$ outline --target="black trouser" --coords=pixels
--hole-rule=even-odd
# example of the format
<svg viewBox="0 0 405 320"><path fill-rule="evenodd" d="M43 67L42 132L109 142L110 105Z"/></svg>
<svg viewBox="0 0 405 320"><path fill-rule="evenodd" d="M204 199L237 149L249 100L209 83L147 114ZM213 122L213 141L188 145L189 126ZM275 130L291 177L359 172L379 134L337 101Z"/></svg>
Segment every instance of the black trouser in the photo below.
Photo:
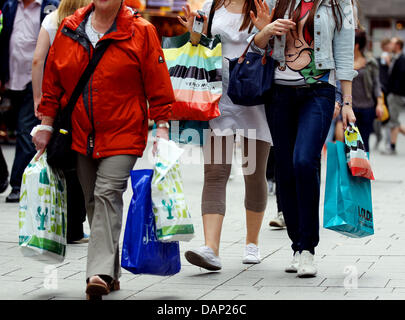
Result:
<svg viewBox="0 0 405 320"><path fill-rule="evenodd" d="M67 241L72 241L79 240L83 238L83 224L86 220L86 209L82 187L77 176L77 170L71 170L69 171L65 171L64 173L66 181L67 203Z"/></svg>
<svg viewBox="0 0 405 320"><path fill-rule="evenodd" d="M20 189L23 173L25 169L36 153L35 147L32 141L31 130L41 122L35 117L32 87L32 83L29 83L24 91L14 91L10 90L8 93L11 100L11 105L14 111L17 115L16 147L14 160L11 173L10 184L13 189Z"/></svg>
<svg viewBox="0 0 405 320"><path fill-rule="evenodd" d="M0 148L0 183L8 178L8 171L7 164L5 160L4 155L3 155L1 147Z"/></svg>
<svg viewBox="0 0 405 320"><path fill-rule="evenodd" d="M353 108L356 118L356 124L359 130L364 143L364 145L366 152L369 152L369 140L371 133L373 133L374 129L373 124L376 117L376 113L375 108L373 105L372 107L366 108Z"/></svg>
<svg viewBox="0 0 405 320"><path fill-rule="evenodd" d="M83 191L77 176L77 170L72 171L64 172L66 180L67 190L67 241L69 242L82 239L84 234L83 233L83 224L86 219L86 212Z"/></svg>
<svg viewBox="0 0 405 320"><path fill-rule="evenodd" d="M275 165L275 152L274 145L270 150L270 152L268 160L266 172L266 176L267 180L270 180L276 183L276 197L277 207L278 212L284 211L282 209L281 201L280 188L277 187L278 185L277 180L277 176L275 173L276 170Z"/></svg>

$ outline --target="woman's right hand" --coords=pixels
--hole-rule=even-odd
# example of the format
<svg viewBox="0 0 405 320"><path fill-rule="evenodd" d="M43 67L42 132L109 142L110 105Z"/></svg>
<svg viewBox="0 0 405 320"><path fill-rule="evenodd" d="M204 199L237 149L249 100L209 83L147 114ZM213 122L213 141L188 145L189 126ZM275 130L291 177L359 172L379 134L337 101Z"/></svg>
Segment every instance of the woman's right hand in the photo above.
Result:
<svg viewBox="0 0 405 320"><path fill-rule="evenodd" d="M287 34L290 30L294 30L296 27L296 23L290 19L278 19L272 23L265 26L263 30L270 36L281 36Z"/></svg>
<svg viewBox="0 0 405 320"><path fill-rule="evenodd" d="M44 153L49 142L51 138L52 134L52 132L45 130L40 130L38 131L37 131L32 140L34 144L37 151L38 151L38 155L36 156L35 160L38 160L40 156Z"/></svg>
<svg viewBox="0 0 405 320"><path fill-rule="evenodd" d="M199 34L192 31L195 17L200 17L198 13L195 11L191 11L191 8L189 4L186 4L186 6L182 8L184 13L184 17L178 16L177 17L180 23L190 32L192 36L196 36L196 35L200 36ZM206 14L204 17L204 21L203 34L207 34L208 24L207 25L208 18Z"/></svg>
<svg viewBox="0 0 405 320"><path fill-rule="evenodd" d="M266 1L258 0L254 0L256 9L256 17L252 9L250 12L250 16L253 23L256 28L260 31L267 25L270 24L273 19L275 11L274 7L270 14L270 11Z"/></svg>

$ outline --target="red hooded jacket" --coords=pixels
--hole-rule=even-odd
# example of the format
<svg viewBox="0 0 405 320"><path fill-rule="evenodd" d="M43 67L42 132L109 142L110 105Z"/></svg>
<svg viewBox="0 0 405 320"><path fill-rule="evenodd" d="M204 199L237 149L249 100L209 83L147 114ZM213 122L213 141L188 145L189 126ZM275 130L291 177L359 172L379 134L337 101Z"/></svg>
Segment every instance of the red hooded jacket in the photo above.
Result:
<svg viewBox="0 0 405 320"><path fill-rule="evenodd" d="M82 154L98 158L123 154L142 156L147 141L148 131L148 100L150 118L156 121L170 119L171 105L175 100L169 74L159 40L154 26L123 5L120 10L112 27L99 41L112 38L113 42L107 49L75 106L72 116L72 134L73 138L72 149ZM43 96L38 110L45 116L55 117L59 107L65 107L81 75L89 62L94 49L85 32L85 24L94 5L90 5L77 11L62 22L48 55L42 88Z"/></svg>

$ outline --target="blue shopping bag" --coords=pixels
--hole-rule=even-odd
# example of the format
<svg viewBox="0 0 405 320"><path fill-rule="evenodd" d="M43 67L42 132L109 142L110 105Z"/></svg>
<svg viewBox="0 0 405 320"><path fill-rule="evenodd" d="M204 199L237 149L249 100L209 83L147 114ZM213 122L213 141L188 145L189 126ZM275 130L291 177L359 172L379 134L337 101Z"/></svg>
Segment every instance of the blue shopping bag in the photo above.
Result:
<svg viewBox="0 0 405 320"><path fill-rule="evenodd" d="M324 228L336 231L347 236L355 238L365 237L374 234L372 201L370 180L362 177L356 177L352 175L348 168L345 150L345 144L339 141L335 143L327 143L327 170L324 209Z"/></svg>
<svg viewBox="0 0 405 320"><path fill-rule="evenodd" d="M131 171L131 178L133 194L128 213L124 236L121 261L121 266L125 269L135 274L148 274L165 276L175 274L179 272L181 268L179 246L178 242L163 243L158 241L156 237L155 220L154 214L152 210L151 189L151 183L153 174L153 170L144 169L146 170L135 170Z"/></svg>

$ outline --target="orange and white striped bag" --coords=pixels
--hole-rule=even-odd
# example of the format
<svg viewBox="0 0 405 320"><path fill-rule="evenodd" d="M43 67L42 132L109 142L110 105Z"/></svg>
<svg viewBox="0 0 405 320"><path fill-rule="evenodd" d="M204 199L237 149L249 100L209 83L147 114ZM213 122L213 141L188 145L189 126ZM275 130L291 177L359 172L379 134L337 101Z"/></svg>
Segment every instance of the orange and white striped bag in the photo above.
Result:
<svg viewBox="0 0 405 320"><path fill-rule="evenodd" d="M345 132L345 148L348 166L353 176L362 177L372 180L375 180L367 152L365 150L364 143L361 136L358 128L355 124L351 123L347 128Z"/></svg>

